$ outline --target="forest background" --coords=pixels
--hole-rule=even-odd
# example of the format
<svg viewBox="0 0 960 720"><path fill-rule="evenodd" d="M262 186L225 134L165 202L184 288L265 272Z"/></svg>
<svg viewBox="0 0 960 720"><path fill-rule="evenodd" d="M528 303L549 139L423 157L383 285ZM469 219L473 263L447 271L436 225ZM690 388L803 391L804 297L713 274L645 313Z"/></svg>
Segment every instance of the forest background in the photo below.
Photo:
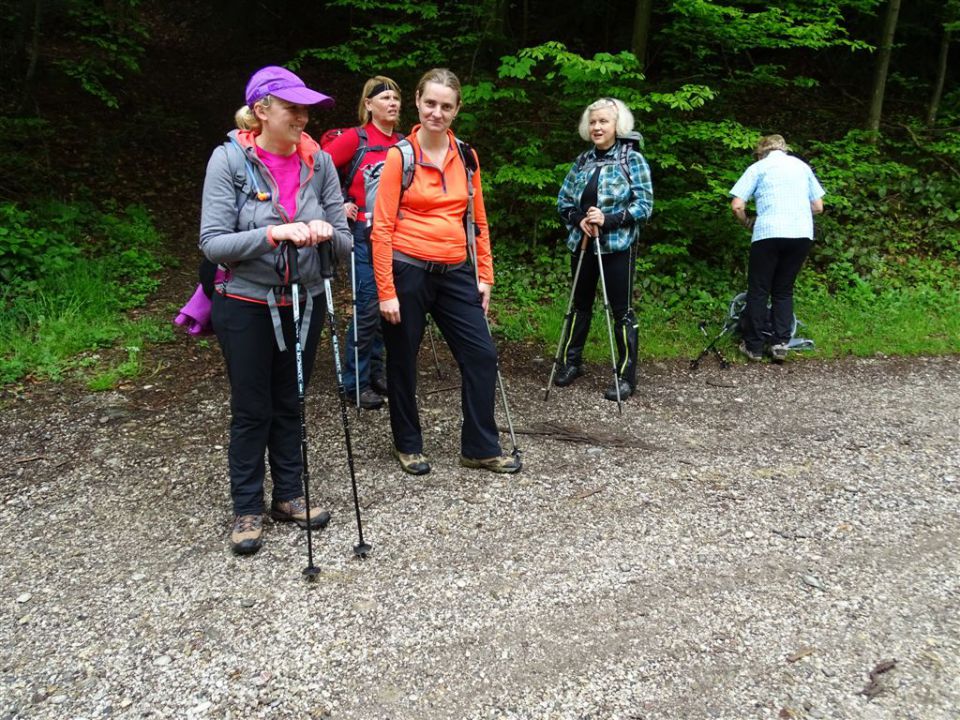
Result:
<svg viewBox="0 0 960 720"><path fill-rule="evenodd" d="M0 69L6 101L0 115L0 304L0 383L73 377L103 389L144 371L144 346L172 338L171 317L193 288L172 278L168 268L195 266L200 191L206 159L229 128L249 74L263 64L286 64L339 101L335 110L313 115L309 132L354 124L357 96L365 78L378 72L394 77L404 90L403 129L415 122L411 91L424 69L448 66L464 81L464 108L454 129L479 150L497 265L494 318L499 336L552 353L569 292L569 267L555 201L560 182L584 144L575 131L581 108L599 96L618 96L633 109L653 174L657 207L640 240L636 297L644 358L668 358L694 354L703 340L696 320L721 318L731 297L744 287L749 235L730 219L727 191L749 163L758 136L777 131L814 170L827 192L814 248L797 288L797 313L822 356L959 352L960 340L960 69L951 43L960 26L960 0L806 0L770 4L737 0L645 0L382 2L377 0L153 2L142 0L18 0L0 12ZM587 354L598 360L607 352L599 334Z"/></svg>

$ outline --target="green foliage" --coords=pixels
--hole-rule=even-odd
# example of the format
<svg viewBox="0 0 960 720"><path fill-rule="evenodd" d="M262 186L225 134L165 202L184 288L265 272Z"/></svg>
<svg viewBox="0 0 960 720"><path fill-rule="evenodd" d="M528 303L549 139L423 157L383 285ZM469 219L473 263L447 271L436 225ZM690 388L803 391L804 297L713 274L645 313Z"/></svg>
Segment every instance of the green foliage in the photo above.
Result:
<svg viewBox="0 0 960 720"><path fill-rule="evenodd" d="M849 38L845 25L844 10L852 5L867 10L879 4L879 0L857 0L853 2L818 0L769 4L758 10L756 3L749 0L734 0L723 3L706 0L674 0L670 5L672 21L663 32L678 60L683 57L698 64L717 59L719 55L735 54L754 49L787 49L806 48L819 50L832 47L844 47L852 49L866 49L870 47L866 42Z"/></svg>
<svg viewBox="0 0 960 720"><path fill-rule="evenodd" d="M72 45L73 52L54 61L54 65L75 81L86 91L111 108L119 107L115 86L132 74L139 72L147 33L137 14L138 0L119 0L105 4L91 0L69 0L66 5L67 10L66 41Z"/></svg>
<svg viewBox="0 0 960 720"><path fill-rule="evenodd" d="M482 18L489 10L485 2L442 4L434 0L419 2L408 0L396 2L373 0L331 0L328 7L352 10L350 17L361 21L350 23L350 37L344 42L328 47L302 50L290 65L295 69L307 58L341 64L354 73L366 76L385 74L399 78L409 78L432 67L456 64L477 51L484 36L481 27Z"/></svg>
<svg viewBox="0 0 960 720"><path fill-rule="evenodd" d="M10 383L26 376L60 379L70 374L103 373L110 354L101 357L101 353L117 344L127 349L127 357L106 373L129 374L139 368L138 352L145 342L171 336L169 324L155 319L127 320L123 311L141 304L157 285L156 275L162 267L158 257L161 241L146 211L137 205L118 212L103 213L85 204L47 203L26 207L10 203L0 204L0 268L6 289L0 299L4 311L0 320L0 383Z"/></svg>

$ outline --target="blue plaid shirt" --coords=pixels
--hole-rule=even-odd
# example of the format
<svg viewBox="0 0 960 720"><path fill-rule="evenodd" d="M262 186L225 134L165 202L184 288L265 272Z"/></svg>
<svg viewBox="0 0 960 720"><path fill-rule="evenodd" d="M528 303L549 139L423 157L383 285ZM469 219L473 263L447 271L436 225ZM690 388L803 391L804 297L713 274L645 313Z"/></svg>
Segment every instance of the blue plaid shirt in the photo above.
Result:
<svg viewBox="0 0 960 720"><path fill-rule="evenodd" d="M583 211L580 205L581 197L596 167L601 166L597 189L598 199L597 207L605 214L626 213L632 218L632 222L621 223L619 227L609 231L601 227L601 251L605 253L620 251L630 247L637 238L640 228L651 215L653 207L653 190L649 166L641 154L631 148L627 154L629 177L625 177L620 164L620 140L599 163L594 149L586 151L573 164L563 182L558 197L558 210L569 230L567 245L572 252L576 252L580 245L583 234L578 221L572 222L577 216L583 218Z"/></svg>
<svg viewBox="0 0 960 720"><path fill-rule="evenodd" d="M746 202L755 197L757 216L752 235L753 242L769 238L813 238L813 217L810 203L824 196L824 191L810 167L801 160L780 150L773 150L764 158L752 164L728 193Z"/></svg>

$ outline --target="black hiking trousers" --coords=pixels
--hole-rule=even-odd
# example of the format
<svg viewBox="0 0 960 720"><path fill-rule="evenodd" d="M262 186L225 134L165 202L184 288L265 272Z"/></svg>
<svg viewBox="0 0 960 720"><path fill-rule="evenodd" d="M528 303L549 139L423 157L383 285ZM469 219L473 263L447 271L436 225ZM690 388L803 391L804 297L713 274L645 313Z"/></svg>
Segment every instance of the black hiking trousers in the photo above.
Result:
<svg viewBox="0 0 960 720"><path fill-rule="evenodd" d="M497 372L497 353L485 321L473 268L469 263L440 275L416 266L395 260L393 264L394 283L400 306L401 323L395 325L384 321L382 325L387 358L386 365L390 420L395 448L403 454L423 453L423 440L417 405L417 358L424 333L427 313L431 315L453 354L461 373L461 402L462 406L461 451L463 456L475 459L494 457L502 455L495 415Z"/></svg>
<svg viewBox="0 0 960 720"><path fill-rule="evenodd" d="M280 307L279 312L287 351L279 352L269 309L266 304L226 297L214 292L212 306L212 324L223 353L231 389L231 418L228 457L232 501L236 515L264 513L265 452L268 458L273 485L272 498L275 503L303 496L299 406L296 375L295 338L292 307ZM303 358L304 383L309 381L326 312L325 293L315 297Z"/></svg>
<svg viewBox="0 0 960 720"><path fill-rule="evenodd" d="M750 249L745 319L742 328L743 341L750 352L761 354L765 345L786 344L791 340L794 313L793 306L793 292L795 280L812 246L812 240L808 238L768 238L753 242ZM768 299L771 305L768 311Z"/></svg>

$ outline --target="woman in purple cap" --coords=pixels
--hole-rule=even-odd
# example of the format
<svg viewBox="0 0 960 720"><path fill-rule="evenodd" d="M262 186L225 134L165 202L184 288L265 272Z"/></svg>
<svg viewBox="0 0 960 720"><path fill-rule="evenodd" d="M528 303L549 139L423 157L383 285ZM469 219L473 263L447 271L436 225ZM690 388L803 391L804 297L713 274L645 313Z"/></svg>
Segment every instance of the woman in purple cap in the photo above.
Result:
<svg viewBox="0 0 960 720"><path fill-rule="evenodd" d="M337 254L349 253L351 242L336 170L330 158L305 131L309 106L330 107L333 99L308 88L298 76L282 67L270 66L257 71L246 85L246 103L235 115L237 129L228 133L229 140L214 150L207 167L203 190L200 247L206 258L224 268L226 277L217 284L213 299L212 324L224 354L231 390L231 420L228 458L234 515L230 546L236 554L253 554L261 547L264 504L265 451L269 462L273 485L270 515L275 520L321 529L329 520L329 513L306 507L303 487L291 285L295 279L306 292L301 293L304 382L309 379L326 310L326 301L316 245L333 240ZM296 253L299 278L291 278L291 253Z"/></svg>

